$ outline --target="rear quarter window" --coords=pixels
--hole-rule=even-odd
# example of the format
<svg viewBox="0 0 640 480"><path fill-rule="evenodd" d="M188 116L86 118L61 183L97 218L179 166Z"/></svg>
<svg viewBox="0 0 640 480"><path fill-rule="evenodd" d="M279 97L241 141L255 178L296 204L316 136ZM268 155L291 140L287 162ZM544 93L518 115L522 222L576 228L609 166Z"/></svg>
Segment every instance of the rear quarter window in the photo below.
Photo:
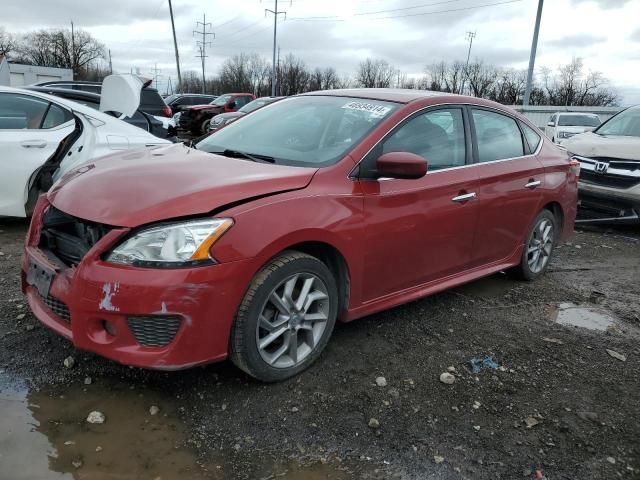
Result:
<svg viewBox="0 0 640 480"><path fill-rule="evenodd" d="M533 129L526 124L520 121L520 125L525 137L526 141L525 149L529 155L530 154L534 153L537 149L541 141L541 136Z"/></svg>

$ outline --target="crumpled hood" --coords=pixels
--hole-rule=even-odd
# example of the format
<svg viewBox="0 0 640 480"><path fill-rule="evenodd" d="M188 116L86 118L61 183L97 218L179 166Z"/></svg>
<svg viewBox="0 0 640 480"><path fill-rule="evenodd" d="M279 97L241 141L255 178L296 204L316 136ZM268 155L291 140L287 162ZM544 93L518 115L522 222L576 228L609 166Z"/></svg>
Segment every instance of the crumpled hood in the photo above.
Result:
<svg viewBox="0 0 640 480"><path fill-rule="evenodd" d="M222 206L255 197L304 188L308 185L317 169L266 164L205 153L179 144L169 146L125 152L104 157L90 164L85 164L67 173L53 186L48 195L49 201L59 210L83 219L115 226L132 227L173 218L207 213Z"/></svg>
<svg viewBox="0 0 640 480"><path fill-rule="evenodd" d="M603 136L589 132L574 136L565 141L563 145L570 153L587 157L606 157L640 161L640 138L636 137L622 136Z"/></svg>

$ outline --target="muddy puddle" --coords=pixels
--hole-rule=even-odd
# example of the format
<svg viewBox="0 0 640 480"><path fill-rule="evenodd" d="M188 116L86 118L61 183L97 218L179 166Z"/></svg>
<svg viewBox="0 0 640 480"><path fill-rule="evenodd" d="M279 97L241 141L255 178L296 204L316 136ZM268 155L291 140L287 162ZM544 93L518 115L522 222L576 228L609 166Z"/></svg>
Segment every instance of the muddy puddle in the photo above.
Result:
<svg viewBox="0 0 640 480"><path fill-rule="evenodd" d="M614 316L603 309L592 307L579 306L572 303L561 303L552 309L551 319L556 322L565 326L585 328L590 330L601 331L607 331L618 328L617 326L618 322Z"/></svg>
<svg viewBox="0 0 640 480"><path fill-rule="evenodd" d="M71 386L60 392L30 390L24 382L13 380L0 373L0 479L13 480L175 480L195 480L236 478L228 472L228 459L223 456L205 462L199 461L195 453L184 445L190 434L176 414L176 400L168 400L159 393L131 389L128 385L99 384ZM321 464L311 467L292 465L262 465L255 467L260 473L254 478L303 480L336 479L350 478L343 472ZM91 424L86 421L88 414L94 410L105 414L104 424ZM152 416L150 407L156 407L160 410Z"/></svg>

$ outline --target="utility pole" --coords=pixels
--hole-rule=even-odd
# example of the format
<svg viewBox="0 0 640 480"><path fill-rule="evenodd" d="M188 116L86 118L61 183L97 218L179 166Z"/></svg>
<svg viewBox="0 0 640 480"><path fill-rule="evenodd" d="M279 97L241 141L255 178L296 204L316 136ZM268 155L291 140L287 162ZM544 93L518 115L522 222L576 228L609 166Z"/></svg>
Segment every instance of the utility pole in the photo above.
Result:
<svg viewBox="0 0 640 480"><path fill-rule="evenodd" d="M275 0L275 5L274 10L269 9L265 9L265 17L267 13L272 13L274 16L274 25L273 48L272 73L272 96L276 96L276 85L277 81L276 74L276 59L277 37L277 23L278 15L284 14L286 20L286 11L278 11L278 0Z"/></svg>
<svg viewBox="0 0 640 480"><path fill-rule="evenodd" d="M71 25L71 40L72 48L70 58L71 64L71 68L75 76L76 72L75 71L75 42L74 29L74 25L73 20L70 21Z"/></svg>
<svg viewBox="0 0 640 480"><path fill-rule="evenodd" d="M178 81L177 89L178 93L181 93L182 86L180 66L179 58L179 54L177 41L175 27L171 0L169 0L169 9L171 21L173 35L176 64L177 73Z"/></svg>
<svg viewBox="0 0 640 480"><path fill-rule="evenodd" d="M468 31L466 34L466 37L469 42L468 54L467 57L465 67L464 75L465 75L462 80L460 92L460 94L463 94L465 83L466 78L468 78L468 68L470 59L470 55L472 47L473 40L476 36L476 32L472 32Z"/></svg>
<svg viewBox="0 0 640 480"><path fill-rule="evenodd" d="M109 48L108 52L109 58L109 66L110 74L113 74L112 61L111 51Z"/></svg>
<svg viewBox="0 0 640 480"><path fill-rule="evenodd" d="M279 96L280 92L279 93L280 87L279 82L278 80L280 76L280 45L278 45L277 56L277 65L276 76L277 82L276 80L277 88L277 92L276 92Z"/></svg>
<svg viewBox="0 0 640 480"><path fill-rule="evenodd" d="M153 70L152 70L154 78L153 82L156 89L158 88L158 73L162 71L161 70L157 68L157 63L156 63Z"/></svg>
<svg viewBox="0 0 640 480"><path fill-rule="evenodd" d="M528 71L527 80L523 102L523 105L526 106L529 104L530 95L532 86L533 76L537 47L539 31L543 6L543 0L539 0L538 5L535 28L533 37Z"/></svg>
<svg viewBox="0 0 640 480"><path fill-rule="evenodd" d="M207 15L203 14L203 22L196 22L196 29L200 26L202 27L202 31L194 30L192 35L202 35L202 40L197 40L197 45L198 45L200 54L196 56L201 58L202 68L202 94L205 94L205 82L206 84L205 75L205 58L207 58L206 51L206 45L210 46L213 44L211 42L207 41L208 35L213 35L213 38L215 38L215 33L207 31L207 29L212 27L212 24L206 22L206 16Z"/></svg>

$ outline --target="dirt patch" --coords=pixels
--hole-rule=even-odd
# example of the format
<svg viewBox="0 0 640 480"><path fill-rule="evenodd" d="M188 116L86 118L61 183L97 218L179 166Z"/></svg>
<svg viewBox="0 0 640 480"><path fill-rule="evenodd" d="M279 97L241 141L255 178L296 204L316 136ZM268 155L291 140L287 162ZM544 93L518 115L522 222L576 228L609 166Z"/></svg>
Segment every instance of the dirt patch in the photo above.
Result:
<svg viewBox="0 0 640 480"><path fill-rule="evenodd" d="M640 236L637 230L585 230L557 250L547 275L535 283L521 283L501 274L339 327L318 363L298 377L276 385L260 385L226 363L176 373L160 373L127 368L101 358L74 350L67 342L45 329L29 314L19 290L19 258L26 224L0 221L0 324L0 370L30 387L80 402L85 394L84 377L90 376L101 389L96 404L87 404L69 420L78 425L87 408L112 409L111 398L145 395L138 405L132 429L141 431L151 402L169 415L159 434L180 447L177 451L166 449L152 459L163 471L172 472L159 456L178 459L179 451L208 470L190 470L214 476L220 464L226 478L486 478L530 478L535 469L543 469L549 478L640 478L640 350L635 332L640 326ZM608 312L618 327L602 331L565 326L551 320L550 311L567 302ZM466 366L470 358L496 358L499 368L484 368L475 375ZM135 435L123 425L113 429L125 445L135 445ZM440 375L454 366L454 384L441 383ZM65 368L62 361L71 354L76 360L74 368ZM610 355L607 349L623 355L624 361ZM305 470L310 464L325 470Z"/></svg>

